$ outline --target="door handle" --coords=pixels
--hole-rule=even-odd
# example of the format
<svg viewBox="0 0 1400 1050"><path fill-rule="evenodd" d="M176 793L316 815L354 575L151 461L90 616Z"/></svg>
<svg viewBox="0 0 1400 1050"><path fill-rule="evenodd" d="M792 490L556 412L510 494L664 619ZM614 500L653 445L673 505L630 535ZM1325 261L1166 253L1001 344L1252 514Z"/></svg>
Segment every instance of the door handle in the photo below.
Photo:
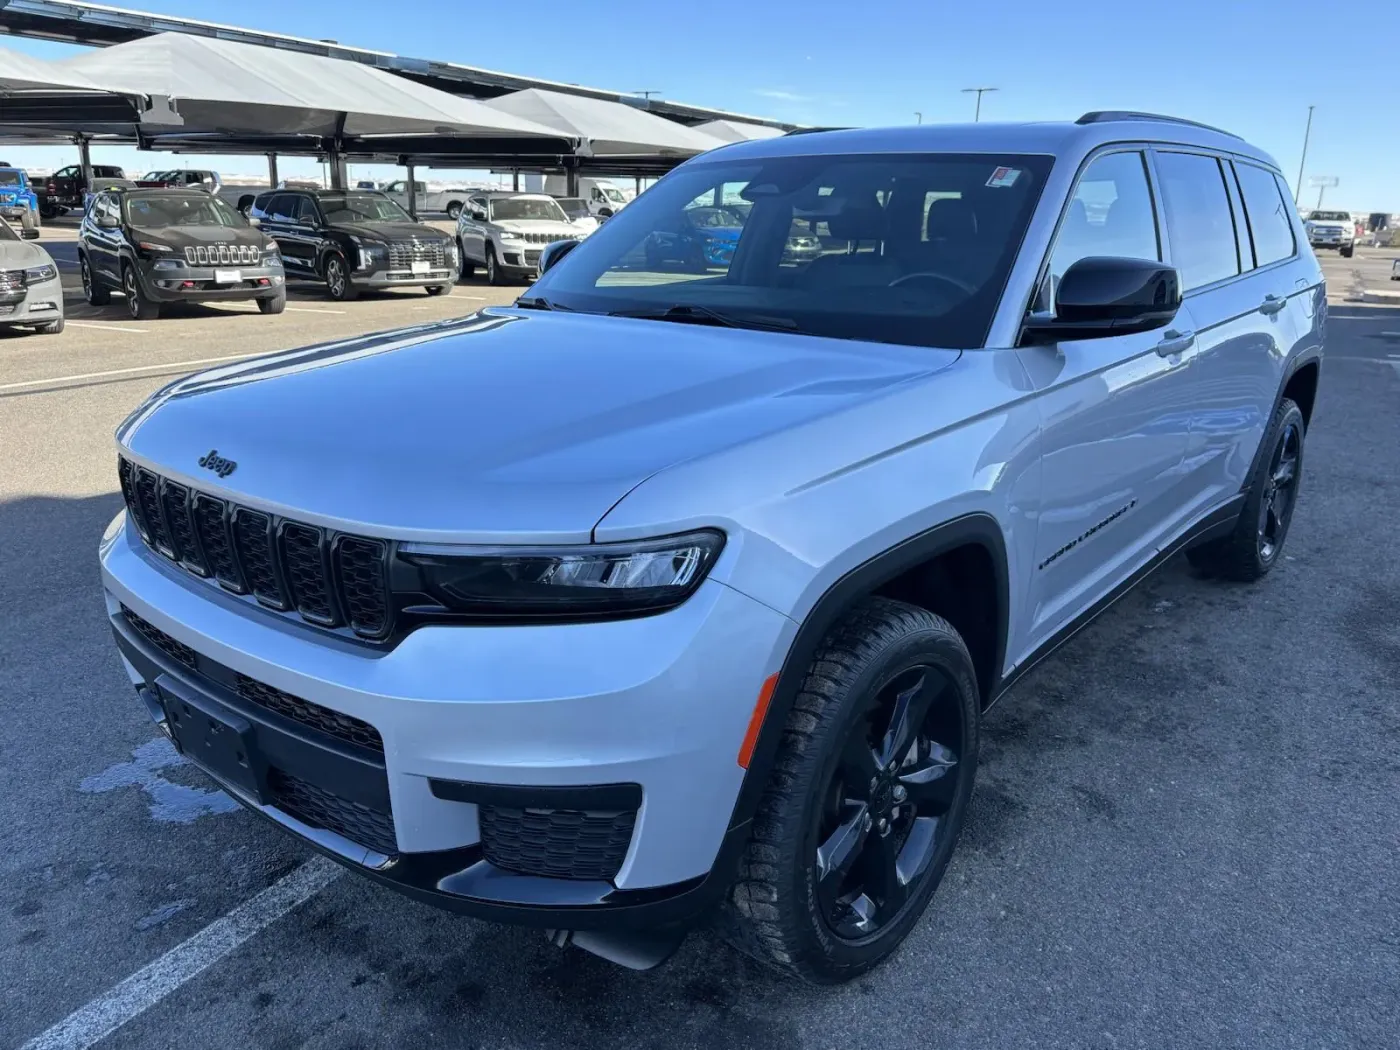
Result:
<svg viewBox="0 0 1400 1050"><path fill-rule="evenodd" d="M1267 316L1273 316L1282 311L1287 304L1287 298L1278 296L1272 294L1268 294L1259 308L1260 312Z"/></svg>
<svg viewBox="0 0 1400 1050"><path fill-rule="evenodd" d="M1163 358L1178 354L1191 347L1195 341L1195 331L1180 331L1173 329L1169 329L1164 333L1164 337L1155 347L1156 353Z"/></svg>

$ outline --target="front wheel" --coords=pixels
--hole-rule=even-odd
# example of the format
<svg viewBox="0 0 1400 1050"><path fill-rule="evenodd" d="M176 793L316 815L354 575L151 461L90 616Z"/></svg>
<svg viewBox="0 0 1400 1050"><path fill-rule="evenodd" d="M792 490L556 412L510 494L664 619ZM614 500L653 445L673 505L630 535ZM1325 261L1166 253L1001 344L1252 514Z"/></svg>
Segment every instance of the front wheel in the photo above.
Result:
<svg viewBox="0 0 1400 1050"><path fill-rule="evenodd" d="M274 296L256 299L260 313L270 315L282 314L285 310L287 302L286 292L284 288Z"/></svg>
<svg viewBox="0 0 1400 1050"><path fill-rule="evenodd" d="M818 984L852 979L890 956L916 924L943 875L962 826L972 792L977 761L980 705L973 662L961 637L947 621L921 608L884 598L870 598L854 608L829 632L808 668L787 721L782 744L728 906L738 946L781 970Z"/></svg>
<svg viewBox="0 0 1400 1050"><path fill-rule="evenodd" d="M324 278L328 295L335 301L348 301L354 299L357 293L350 279L348 266L343 256L338 252L333 252L326 256L324 264Z"/></svg>
<svg viewBox="0 0 1400 1050"><path fill-rule="evenodd" d="M440 296L445 294L450 290L449 286L441 285L426 286L425 291L430 296Z"/></svg>
<svg viewBox="0 0 1400 1050"><path fill-rule="evenodd" d="M1344 258L1352 258L1354 254L1354 247L1350 246L1338 249L1340 256Z"/></svg>
<svg viewBox="0 0 1400 1050"><path fill-rule="evenodd" d="M486 250L485 263L486 281L493 286L499 286L505 283L496 255L493 245L488 245Z"/></svg>
<svg viewBox="0 0 1400 1050"><path fill-rule="evenodd" d="M22 230L26 232L38 229L39 223L35 212L31 209L26 209L21 216L21 222Z"/></svg>
<svg viewBox="0 0 1400 1050"><path fill-rule="evenodd" d="M1296 504L1303 466L1305 424L1301 409L1286 397L1279 405L1264 436L1261 455L1252 474L1241 514L1231 534L1188 550L1187 557L1192 565L1206 574L1241 582L1252 582L1266 575L1277 561L1286 538Z"/></svg>
<svg viewBox="0 0 1400 1050"><path fill-rule="evenodd" d="M39 327L38 331L42 334L49 335L57 335L63 333L65 326L65 320L60 318Z"/></svg>
<svg viewBox="0 0 1400 1050"><path fill-rule="evenodd" d="M152 320L159 317L161 308L159 303L147 299L144 295L134 268L128 264L123 268L123 291L125 295L128 313L132 320Z"/></svg>

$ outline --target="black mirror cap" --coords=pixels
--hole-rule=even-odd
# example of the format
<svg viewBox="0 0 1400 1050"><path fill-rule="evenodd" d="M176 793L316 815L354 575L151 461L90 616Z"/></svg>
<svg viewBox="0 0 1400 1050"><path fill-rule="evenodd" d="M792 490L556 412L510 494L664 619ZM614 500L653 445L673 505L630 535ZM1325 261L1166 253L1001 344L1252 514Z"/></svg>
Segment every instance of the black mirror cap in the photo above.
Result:
<svg viewBox="0 0 1400 1050"><path fill-rule="evenodd" d="M551 242L542 249L539 262L539 271L541 276L561 260L581 242L577 239L572 238Z"/></svg>
<svg viewBox="0 0 1400 1050"><path fill-rule="evenodd" d="M1032 316L1026 330L1042 339L1078 339L1149 331L1167 326L1181 307L1181 289L1179 275L1175 268L1154 260L1113 257L1087 257L1072 264L1060 279L1055 291L1054 317Z"/></svg>

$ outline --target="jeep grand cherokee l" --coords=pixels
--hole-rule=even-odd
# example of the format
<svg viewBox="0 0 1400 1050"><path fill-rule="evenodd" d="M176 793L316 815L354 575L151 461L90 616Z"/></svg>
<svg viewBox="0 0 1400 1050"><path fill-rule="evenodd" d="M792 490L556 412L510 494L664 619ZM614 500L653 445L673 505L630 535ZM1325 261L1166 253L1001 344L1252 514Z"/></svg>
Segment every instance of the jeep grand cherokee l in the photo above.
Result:
<svg viewBox="0 0 1400 1050"><path fill-rule="evenodd" d="M832 131L727 145L682 165L581 244L548 246L540 279L511 309L227 365L172 384L142 404L117 432L117 471L128 509L108 527L100 554L109 618L141 702L178 747L244 804L368 877L452 909L551 929L555 938L637 966L658 962L701 915L716 915L745 949L812 982L844 981L886 958L918 921L948 865L972 796L982 713L1042 657L1175 551L1223 579L1254 581L1277 566L1296 503L1322 350L1325 286L1273 159L1235 136L1184 121L1099 112L1074 122ZM735 198L750 205L731 253L696 268L646 255L653 233L677 228L687 207ZM814 231L824 250L798 267L782 261L793 224Z"/></svg>

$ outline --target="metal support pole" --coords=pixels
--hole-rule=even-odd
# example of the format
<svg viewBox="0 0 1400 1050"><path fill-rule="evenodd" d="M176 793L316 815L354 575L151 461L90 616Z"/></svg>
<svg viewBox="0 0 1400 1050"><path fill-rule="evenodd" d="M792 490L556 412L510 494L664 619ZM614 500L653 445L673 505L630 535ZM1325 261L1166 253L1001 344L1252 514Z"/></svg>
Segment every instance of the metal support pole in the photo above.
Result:
<svg viewBox="0 0 1400 1050"><path fill-rule="evenodd" d="M641 177L639 176L634 178L634 196L638 196L642 193L641 181Z"/></svg>
<svg viewBox="0 0 1400 1050"><path fill-rule="evenodd" d="M571 167L567 170L566 181L566 196L573 198L577 197L579 193L579 189L578 182L579 178L577 168Z"/></svg>
<svg viewBox="0 0 1400 1050"><path fill-rule="evenodd" d="M519 192L520 186L520 173L518 169L513 169L512 176L513 181L512 186L513 191Z"/></svg>
<svg viewBox="0 0 1400 1050"><path fill-rule="evenodd" d="M271 188L278 188L279 180L277 159L277 155L274 151L267 154L269 182Z"/></svg>
<svg viewBox="0 0 1400 1050"><path fill-rule="evenodd" d="M338 146L332 146L328 153L329 179L330 177L331 188L345 190L347 181L346 161Z"/></svg>
<svg viewBox="0 0 1400 1050"><path fill-rule="evenodd" d="M92 169L90 154L90 143L86 136L81 135L76 138L79 154L80 165L86 192L94 192Z"/></svg>
<svg viewBox="0 0 1400 1050"><path fill-rule="evenodd" d="M1298 203L1304 172L1312 119L1315 106L1311 105L1308 108L1308 114L1303 145L1298 178L1295 188L1295 208Z"/></svg>
<svg viewBox="0 0 1400 1050"><path fill-rule="evenodd" d="M410 161L406 166L408 209L410 216L414 221L418 221L417 204L417 193L415 177L415 165Z"/></svg>

